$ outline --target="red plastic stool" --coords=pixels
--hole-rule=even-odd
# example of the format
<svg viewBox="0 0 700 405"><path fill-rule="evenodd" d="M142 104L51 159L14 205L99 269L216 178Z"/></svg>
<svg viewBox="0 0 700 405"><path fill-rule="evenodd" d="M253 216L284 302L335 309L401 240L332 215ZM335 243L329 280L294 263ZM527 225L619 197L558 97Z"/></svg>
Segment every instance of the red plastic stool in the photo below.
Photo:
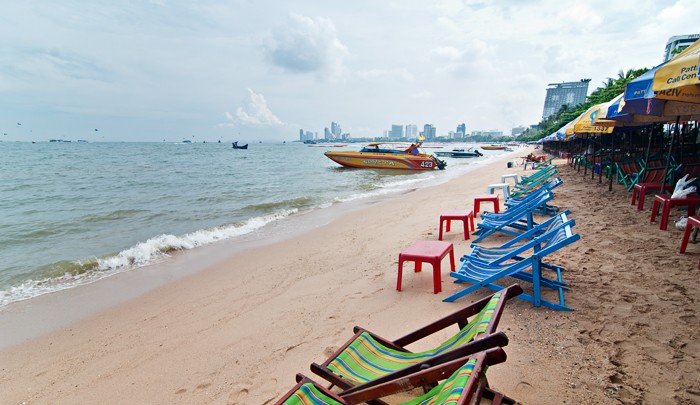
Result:
<svg viewBox="0 0 700 405"><path fill-rule="evenodd" d="M638 183L634 185L632 192L632 198L631 205L637 205L637 210L642 211L643 209L646 195L648 191L661 191L661 183ZM664 190L672 192L675 186L672 184L666 184Z"/></svg>
<svg viewBox="0 0 700 405"><path fill-rule="evenodd" d="M445 232L450 232L451 224L451 220L458 220L463 221L464 229L465 240L470 239L470 234L469 230L473 231L475 230L474 219L474 214L472 210L466 211L461 211L457 210L455 211L449 211L444 213L440 215L440 223L439 240L442 240L443 236L443 222L447 221L446 222Z"/></svg>
<svg viewBox="0 0 700 405"><path fill-rule="evenodd" d="M683 238L681 244L679 253L685 253L689 240L693 227L700 227L700 216L691 216L687 218L687 222Z"/></svg>
<svg viewBox="0 0 700 405"><path fill-rule="evenodd" d="M417 241L409 247L402 251L399 255L397 291L401 291L403 264L404 261L415 261L415 272L421 272L422 268L422 262L431 263L433 267L433 272L434 294L441 292L441 260L449 253L450 257L451 271L455 272L455 265L454 252L452 243L440 241L427 241Z"/></svg>
<svg viewBox="0 0 700 405"><path fill-rule="evenodd" d="M680 253L685 253L693 227L700 227L700 216L691 216L687 218L687 223L682 241L680 247ZM700 260L698 264L698 269L700 269Z"/></svg>
<svg viewBox="0 0 700 405"><path fill-rule="evenodd" d="M479 195L474 197L474 213L480 213L480 205L482 201L492 202L494 206L494 213L498 213L500 211L500 207L498 195L489 194Z"/></svg>
<svg viewBox="0 0 700 405"><path fill-rule="evenodd" d="M696 210L696 206L700 205L700 196L693 195L682 198L671 199L671 195L663 194L655 194L650 220L650 222L654 223L660 206L661 208L661 218L659 226L659 229L663 230L667 230L667 226L669 221L670 209L677 206L688 206L688 213L689 217L695 215Z"/></svg>

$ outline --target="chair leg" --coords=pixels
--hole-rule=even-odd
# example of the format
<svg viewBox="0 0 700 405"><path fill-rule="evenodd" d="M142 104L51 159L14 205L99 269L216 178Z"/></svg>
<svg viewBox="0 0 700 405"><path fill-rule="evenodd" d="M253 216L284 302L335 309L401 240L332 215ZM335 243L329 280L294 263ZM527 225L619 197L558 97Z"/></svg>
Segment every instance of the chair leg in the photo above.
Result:
<svg viewBox="0 0 700 405"><path fill-rule="evenodd" d="M690 237L693 228L692 224L688 223L686 226L682 240L679 253L685 253Z"/></svg>

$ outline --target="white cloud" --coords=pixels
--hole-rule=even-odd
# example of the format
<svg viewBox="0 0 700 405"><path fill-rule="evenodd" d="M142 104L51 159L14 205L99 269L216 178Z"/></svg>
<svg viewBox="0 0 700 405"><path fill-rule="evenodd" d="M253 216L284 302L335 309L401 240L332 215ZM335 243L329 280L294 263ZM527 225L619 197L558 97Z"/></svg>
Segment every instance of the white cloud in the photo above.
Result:
<svg viewBox="0 0 700 405"><path fill-rule="evenodd" d="M225 114L229 122L223 126L233 126L240 125L256 127L277 127L285 125L270 109L267 104L265 97L261 94L256 93L249 88L247 97L243 105L237 108L235 115L227 111Z"/></svg>
<svg viewBox="0 0 700 405"><path fill-rule="evenodd" d="M102 0L88 3L73 0L60 2L5 2L2 15L12 15L0 25L0 88L5 96L0 99L0 124L22 122L32 126L37 139L50 139L56 132L69 133L90 120L105 136L127 140L162 139L160 134L169 133L177 140L190 133L226 134L226 126L246 127L245 134L278 139L295 139L300 128L321 133L332 120L351 130L351 136L377 135L394 123L434 124L441 134L455 128L456 123L465 122L470 130L498 128L507 132L512 124L533 124L540 121L547 84L591 78L591 91L608 77L614 77L620 69L651 67L660 62L666 40L673 35L700 33L697 22L700 6L697 0L618 2L601 0L573 3L550 0L495 1L475 0L317 2L312 0L298 0L293 3L203 0L196 2L150 0L121 7ZM231 89L256 89L243 93L245 100L231 106ZM221 133L211 132L213 124Z"/></svg>
<svg viewBox="0 0 700 405"><path fill-rule="evenodd" d="M348 48L338 38L335 26L330 19L321 17L312 18L297 14L291 14L289 24L275 29L265 48L267 58L276 66L291 72L308 73L317 73L324 77L334 79L339 78L344 72L344 60L348 54Z"/></svg>
<svg viewBox="0 0 700 405"><path fill-rule="evenodd" d="M356 75L360 78L368 80L382 80L390 78L397 78L403 81L410 82L414 80L415 76L409 71L405 68L398 68L396 69L374 69L358 71Z"/></svg>

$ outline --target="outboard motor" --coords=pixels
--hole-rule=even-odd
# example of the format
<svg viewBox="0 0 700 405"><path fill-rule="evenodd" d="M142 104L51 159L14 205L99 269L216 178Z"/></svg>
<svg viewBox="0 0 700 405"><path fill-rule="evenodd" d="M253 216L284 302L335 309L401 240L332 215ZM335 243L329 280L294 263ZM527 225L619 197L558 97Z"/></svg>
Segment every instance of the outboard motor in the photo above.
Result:
<svg viewBox="0 0 700 405"><path fill-rule="evenodd" d="M444 161L439 159L433 155L430 155L431 159L435 162L436 165L439 170L444 170L447 165L448 164Z"/></svg>

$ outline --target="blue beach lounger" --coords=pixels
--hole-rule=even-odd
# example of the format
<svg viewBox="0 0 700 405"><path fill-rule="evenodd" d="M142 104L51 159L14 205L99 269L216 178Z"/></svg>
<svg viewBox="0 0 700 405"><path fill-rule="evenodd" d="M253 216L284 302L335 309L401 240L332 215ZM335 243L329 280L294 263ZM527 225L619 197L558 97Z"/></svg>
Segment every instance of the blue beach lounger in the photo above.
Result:
<svg viewBox="0 0 700 405"><path fill-rule="evenodd" d="M473 234L478 236L474 243L479 242L490 235L500 232L516 236L533 228L538 225L533 219L533 214L537 209L545 204L553 198L552 193L546 189L542 190L524 199L516 205L513 205L504 211L499 213L495 213L487 212L482 215L482 222L476 225L478 229Z"/></svg>
<svg viewBox="0 0 700 405"><path fill-rule="evenodd" d="M474 283L472 285L448 297L444 301L451 302L468 294L482 287L498 290L504 288L494 282L506 277L513 277L533 284L533 295L523 293L518 297L534 303L535 307L544 306L557 310L571 310L564 303L564 292L567 288L561 277L562 268L543 263L542 259L548 255L580 239L579 235L573 233L571 228L573 224L567 221L563 226L557 227L537 237L533 240L518 248L512 249L500 256L489 256L490 260L483 260L472 255L463 257L463 262L458 271L449 274L455 278L457 283L464 282ZM551 302L543 298L541 294L541 287L546 287L558 292L559 302ZM543 268L556 271L556 279L545 278L542 273Z"/></svg>
<svg viewBox="0 0 700 405"><path fill-rule="evenodd" d="M533 194L537 195L537 193L544 189L551 191L563 183L563 180L559 177L555 177L557 178L552 179L545 183L539 188L519 198L515 197L511 197L505 201L504 205L508 208L521 202L525 199L529 197ZM541 207L537 207L536 212L546 215L551 216L556 214L558 210L558 207L544 203Z"/></svg>

